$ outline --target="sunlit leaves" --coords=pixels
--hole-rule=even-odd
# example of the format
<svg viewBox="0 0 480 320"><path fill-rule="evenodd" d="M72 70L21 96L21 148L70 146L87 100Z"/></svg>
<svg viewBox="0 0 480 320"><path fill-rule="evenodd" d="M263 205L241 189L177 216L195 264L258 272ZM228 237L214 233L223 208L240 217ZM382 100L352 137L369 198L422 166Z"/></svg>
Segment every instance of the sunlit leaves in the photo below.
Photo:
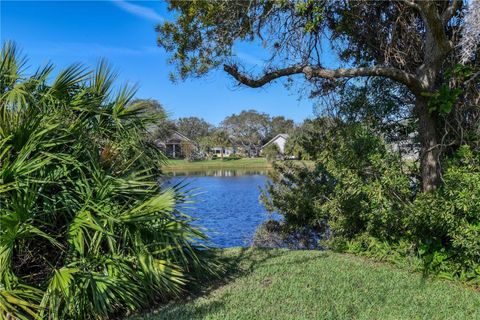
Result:
<svg viewBox="0 0 480 320"><path fill-rule="evenodd" d="M15 290L8 290L0 286L0 317L5 319L14 318L23 320L34 319L41 319L37 312L40 306L31 301L38 301L41 295L41 291L31 287L25 286L19 286L19 288Z"/></svg>
<svg viewBox="0 0 480 320"><path fill-rule="evenodd" d="M197 257L198 239L205 239L204 235L189 224L191 219L177 212L177 204L186 198L176 189L161 190L158 183L159 169L165 158L152 144L147 129L152 127L161 116L144 103L131 103L137 89L128 86L116 87L114 82L116 75L105 61L101 61L93 72L79 64L61 70L51 82L49 78L54 71L51 63L39 69L31 76L25 76L16 46L7 43L3 48L0 66L0 318L37 319L97 319L139 308L157 300L179 293L190 276L187 271L201 266L201 260Z"/></svg>

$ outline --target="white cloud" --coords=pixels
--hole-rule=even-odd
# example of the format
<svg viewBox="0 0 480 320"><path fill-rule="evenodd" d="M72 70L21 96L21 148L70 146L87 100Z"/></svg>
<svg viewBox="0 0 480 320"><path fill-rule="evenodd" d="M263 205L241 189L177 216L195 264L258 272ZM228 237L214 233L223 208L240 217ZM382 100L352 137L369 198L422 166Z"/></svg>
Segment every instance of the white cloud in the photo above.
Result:
<svg viewBox="0 0 480 320"><path fill-rule="evenodd" d="M106 57L113 56L135 56L156 55L161 54L160 48L153 46L135 48L116 46L104 45L96 43L74 42L56 42L54 43L46 43L42 46L38 46L34 49L29 51L38 54L62 55L86 57L87 56L102 56Z"/></svg>
<svg viewBox="0 0 480 320"><path fill-rule="evenodd" d="M164 19L161 15L154 11L153 9L139 5L123 0L112 0L113 5L114 4L123 10L129 13L142 18L158 22L163 21Z"/></svg>

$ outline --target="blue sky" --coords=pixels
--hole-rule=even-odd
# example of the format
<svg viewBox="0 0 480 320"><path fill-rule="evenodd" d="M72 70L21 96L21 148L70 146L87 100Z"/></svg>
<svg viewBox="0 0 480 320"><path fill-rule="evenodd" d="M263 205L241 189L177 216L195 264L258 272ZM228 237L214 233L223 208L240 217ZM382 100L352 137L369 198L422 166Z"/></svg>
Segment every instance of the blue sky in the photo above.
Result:
<svg viewBox="0 0 480 320"><path fill-rule="evenodd" d="M168 75L172 68L167 62L167 54L156 46L156 34L153 29L157 23L170 18L165 3L158 1L141 2L137 1L32 1L1 1L1 41L14 40L28 57L32 69L45 62L52 61L59 67L66 66L74 62L81 62L92 66L96 64L100 58L106 58L120 74L120 81L140 85L137 97L158 99L174 118L189 116L201 117L214 124L218 124L225 116L247 109L254 109L274 115L282 115L299 122L313 115L313 101L306 99L299 100L296 90L288 90L279 82L264 88L256 89L237 87L234 81L221 70L215 71L203 78L190 80L173 84L168 80ZM261 63L262 51L252 46L243 45L236 48L238 57L247 67L252 68Z"/></svg>

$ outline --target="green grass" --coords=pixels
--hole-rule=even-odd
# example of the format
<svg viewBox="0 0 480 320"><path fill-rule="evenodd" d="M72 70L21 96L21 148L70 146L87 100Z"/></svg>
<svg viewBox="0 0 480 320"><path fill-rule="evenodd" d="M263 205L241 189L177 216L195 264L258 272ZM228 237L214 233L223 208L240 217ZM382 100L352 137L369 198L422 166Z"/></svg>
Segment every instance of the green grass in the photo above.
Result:
<svg viewBox="0 0 480 320"><path fill-rule="evenodd" d="M387 264L373 262L360 257L330 252L244 249L226 249L223 254L234 268L230 269L229 280L225 280L223 285L206 289L203 294L185 301L170 304L148 315L136 319L150 320L171 319L355 319L480 319L480 293L457 283L438 280L425 279L419 274L401 270Z"/></svg>
<svg viewBox="0 0 480 320"><path fill-rule="evenodd" d="M209 160L191 161L191 162L184 160L169 160L167 165L165 167L165 171L186 170L191 170L214 169L267 169L271 167L271 164L267 162L265 158L250 158L234 159L224 158L224 160L221 159Z"/></svg>
<svg viewBox="0 0 480 320"><path fill-rule="evenodd" d="M234 170L238 169L241 170L263 170L270 169L273 165L264 158L243 158L239 159L225 158L224 159L218 158L219 159L210 160L188 161L181 159L170 159L164 169L166 171L190 171L213 170L227 169ZM297 163L304 163L308 165L313 165L313 161L301 160L287 160Z"/></svg>

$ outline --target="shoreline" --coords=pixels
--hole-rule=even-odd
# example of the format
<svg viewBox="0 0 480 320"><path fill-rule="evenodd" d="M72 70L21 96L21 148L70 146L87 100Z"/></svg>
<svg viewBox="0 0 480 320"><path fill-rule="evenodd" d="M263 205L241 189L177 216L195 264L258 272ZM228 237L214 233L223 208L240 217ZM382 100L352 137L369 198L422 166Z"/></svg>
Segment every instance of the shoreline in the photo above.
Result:
<svg viewBox="0 0 480 320"><path fill-rule="evenodd" d="M227 169L232 170L238 169L243 170L247 169L258 170L262 170L271 169L272 165L264 158L243 158L241 159L221 159L209 160L191 161L191 162L184 160L169 160L163 169L165 172L180 171L215 170Z"/></svg>

